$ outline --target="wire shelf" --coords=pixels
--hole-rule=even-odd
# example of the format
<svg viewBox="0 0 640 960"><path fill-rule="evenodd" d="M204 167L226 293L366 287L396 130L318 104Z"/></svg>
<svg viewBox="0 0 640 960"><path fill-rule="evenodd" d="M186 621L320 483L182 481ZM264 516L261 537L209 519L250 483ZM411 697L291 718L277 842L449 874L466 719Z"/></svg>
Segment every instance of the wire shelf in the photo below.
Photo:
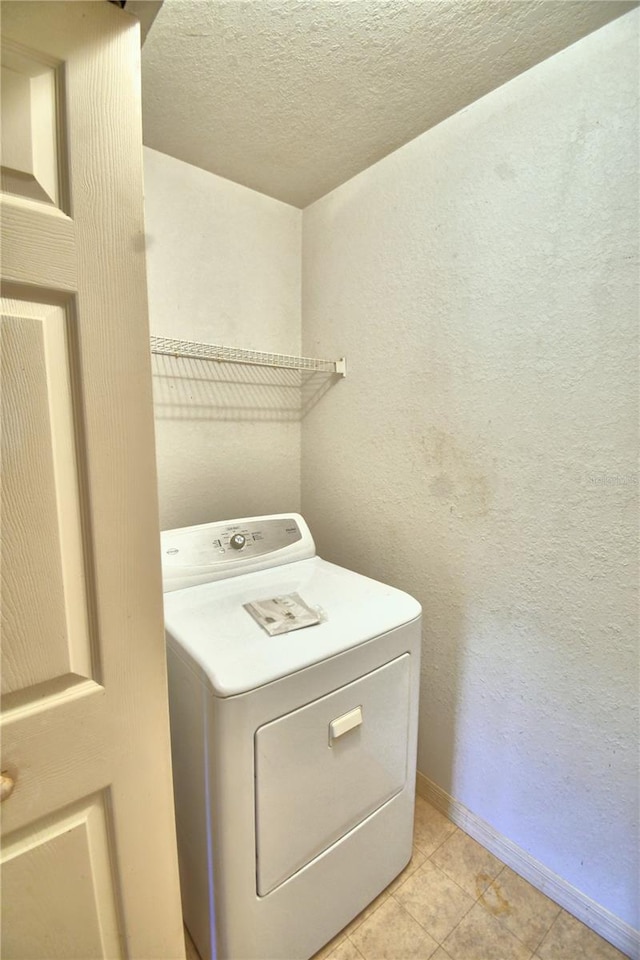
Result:
<svg viewBox="0 0 640 960"><path fill-rule="evenodd" d="M235 363L250 365L335 373L343 377L347 374L345 357L335 361L250 350L239 348L152 336L150 340L152 353L167 356Z"/></svg>

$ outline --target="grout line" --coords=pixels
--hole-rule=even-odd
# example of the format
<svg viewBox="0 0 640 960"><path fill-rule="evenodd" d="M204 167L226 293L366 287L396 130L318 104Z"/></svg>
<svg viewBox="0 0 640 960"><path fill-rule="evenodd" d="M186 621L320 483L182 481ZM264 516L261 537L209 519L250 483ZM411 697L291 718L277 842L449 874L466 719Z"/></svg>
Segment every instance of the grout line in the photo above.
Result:
<svg viewBox="0 0 640 960"><path fill-rule="evenodd" d="M352 926L359 916L369 908L365 907L361 913L351 921L344 929L350 928L349 933L345 935L345 939L349 939L352 933L359 928L376 913L378 909L382 904L394 894L388 894L384 895L386 891L382 891L374 900L381 898L375 907L368 915L364 917L354 926Z"/></svg>
<svg viewBox="0 0 640 960"><path fill-rule="evenodd" d="M542 943L549 933L563 912L567 912L560 906L557 904L555 905L558 906L558 911L556 915L547 929L542 935L540 939L537 943L534 949L534 955L537 955L537 952ZM556 903L553 899L551 902Z"/></svg>
<svg viewBox="0 0 640 960"><path fill-rule="evenodd" d="M449 840L458 832L465 832L460 830L460 828L455 825L455 829L450 833L434 847L430 854L425 854L423 850L422 852L426 859L431 859L433 855L438 850Z"/></svg>
<svg viewBox="0 0 640 960"><path fill-rule="evenodd" d="M504 863L502 868L483 893L478 898L477 902L486 910L489 915L494 916L506 930L528 949L531 949L528 943L523 940L519 934L509 928L503 920L501 916L494 914L481 902L484 895L499 878L507 867ZM530 960L533 958L538 948L557 919L558 914L553 919L549 927L544 933L533 949ZM539 892L533 885L526 881L533 891Z"/></svg>
<svg viewBox="0 0 640 960"><path fill-rule="evenodd" d="M359 958L362 958L362 960L366 960L365 959L363 955L359 950L356 945L354 941L352 941L350 936L349 936L345 939L348 939L351 945L356 952Z"/></svg>
<svg viewBox="0 0 640 960"><path fill-rule="evenodd" d="M445 950L444 943L453 932L462 922L470 912L479 900L475 900L472 904L458 921L448 932L440 944Z"/></svg>
<svg viewBox="0 0 640 960"><path fill-rule="evenodd" d="M437 939L432 932L428 930L424 925L405 908L405 910L422 928L439 946L444 948L444 942ZM444 939L446 940L450 935L459 925L479 900L477 897L473 902L454 926L447 933ZM460 886L454 878L450 877L451 876L434 862L433 866L442 873L464 893L468 893L466 894L471 897L473 896L470 894ZM437 852L436 851L443 844L441 844L434 849L433 853ZM446 838L447 840L454 835L456 831L455 831ZM428 856L425 861L427 860L431 860L432 855ZM399 906L404 906L401 902ZM396 891L393 892L393 897ZM404 884L400 885L404 887ZM531 958L528 959L531 960Z"/></svg>

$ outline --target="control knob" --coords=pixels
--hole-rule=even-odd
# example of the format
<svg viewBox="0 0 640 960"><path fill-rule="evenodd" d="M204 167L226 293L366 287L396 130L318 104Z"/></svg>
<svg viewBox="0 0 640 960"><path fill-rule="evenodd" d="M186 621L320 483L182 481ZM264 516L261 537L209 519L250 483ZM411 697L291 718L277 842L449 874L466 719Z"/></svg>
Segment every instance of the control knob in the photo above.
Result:
<svg viewBox="0 0 640 960"><path fill-rule="evenodd" d="M230 539L230 545L233 549L238 550L242 549L246 543L246 538L241 534L234 534Z"/></svg>

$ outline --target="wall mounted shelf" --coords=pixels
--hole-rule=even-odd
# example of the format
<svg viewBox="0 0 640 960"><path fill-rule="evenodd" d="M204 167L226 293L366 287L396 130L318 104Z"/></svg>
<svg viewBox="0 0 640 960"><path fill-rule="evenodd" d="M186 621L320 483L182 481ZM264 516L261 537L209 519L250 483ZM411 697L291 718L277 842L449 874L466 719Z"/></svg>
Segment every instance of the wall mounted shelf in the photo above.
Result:
<svg viewBox="0 0 640 960"><path fill-rule="evenodd" d="M330 360L264 352L232 347L152 336L151 340L151 353L167 356L235 363L249 365L274 367L282 369L295 369L303 371L333 373L342 377L346 376L346 359Z"/></svg>

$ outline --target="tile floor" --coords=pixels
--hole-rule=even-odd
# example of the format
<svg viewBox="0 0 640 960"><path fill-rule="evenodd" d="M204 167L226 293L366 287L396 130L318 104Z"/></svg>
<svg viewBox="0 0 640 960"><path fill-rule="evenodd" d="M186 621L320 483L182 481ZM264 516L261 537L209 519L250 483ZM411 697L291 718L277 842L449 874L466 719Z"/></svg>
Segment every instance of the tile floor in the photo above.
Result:
<svg viewBox="0 0 640 960"><path fill-rule="evenodd" d="M534 888L441 814L421 797L417 797L413 857L401 875L371 904L315 956L312 960L623 960L624 955ZM197 952L187 935L187 960L199 960Z"/></svg>

